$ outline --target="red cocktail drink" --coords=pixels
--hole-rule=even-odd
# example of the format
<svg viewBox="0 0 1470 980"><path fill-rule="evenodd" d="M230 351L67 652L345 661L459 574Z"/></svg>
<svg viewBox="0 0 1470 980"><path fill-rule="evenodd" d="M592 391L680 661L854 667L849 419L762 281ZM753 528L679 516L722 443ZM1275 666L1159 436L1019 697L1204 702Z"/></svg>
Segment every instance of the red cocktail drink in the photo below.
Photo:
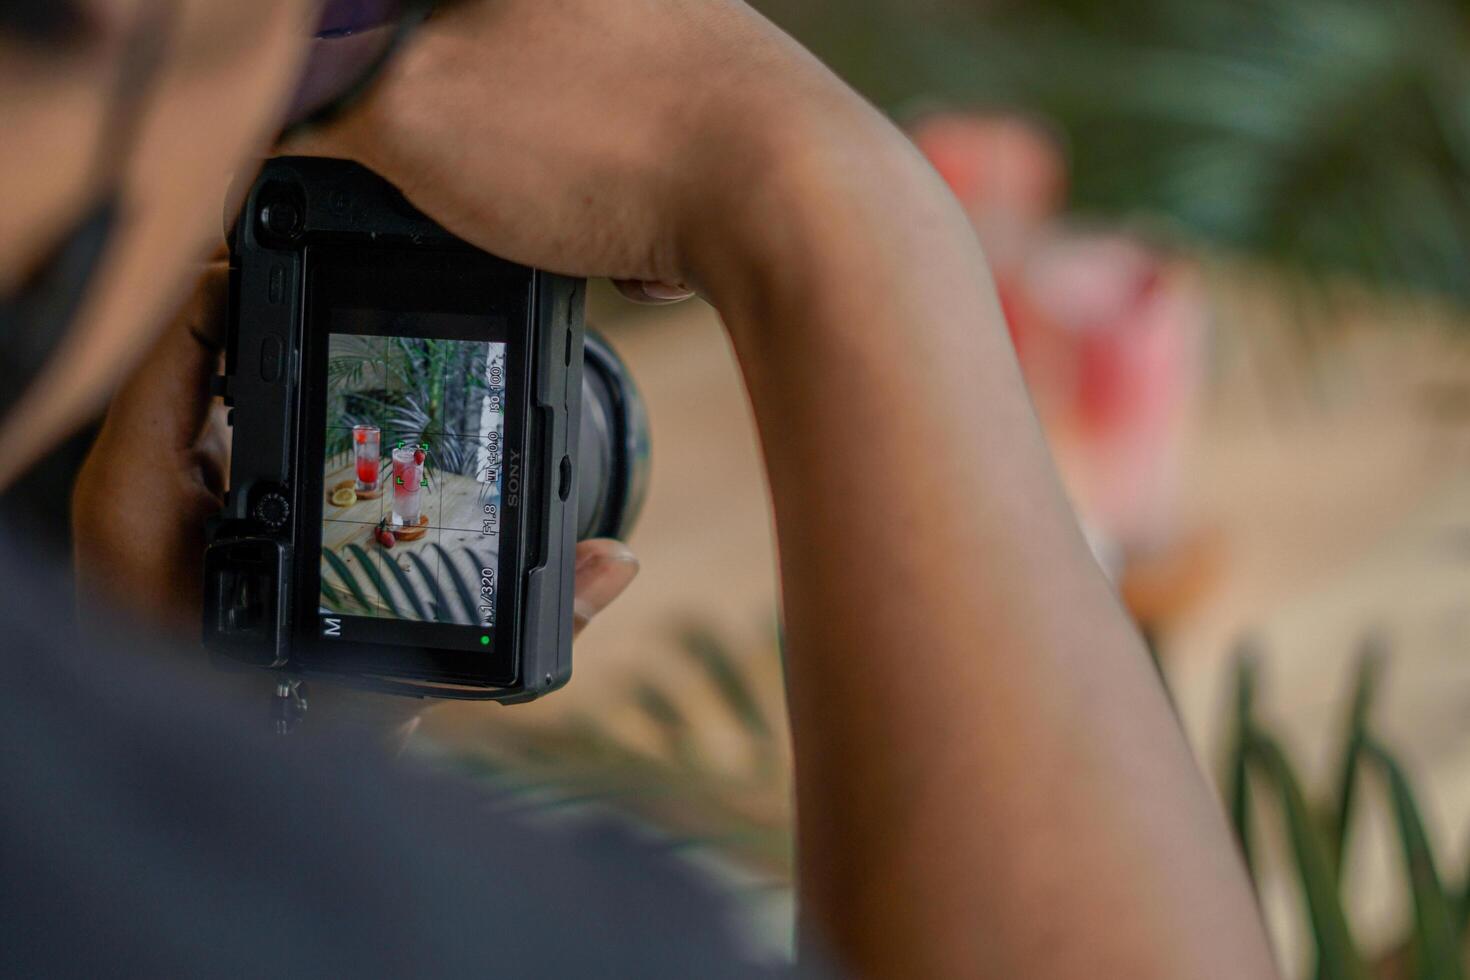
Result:
<svg viewBox="0 0 1470 980"><path fill-rule="evenodd" d="M356 469L356 489L360 492L375 492L379 483L381 456L381 431L379 427L370 425L358 425L353 428L353 438Z"/></svg>
<svg viewBox="0 0 1470 980"><path fill-rule="evenodd" d="M420 521L424 455L423 451L413 447L397 448L392 452L392 480L393 488L392 523L396 526L417 527Z"/></svg>

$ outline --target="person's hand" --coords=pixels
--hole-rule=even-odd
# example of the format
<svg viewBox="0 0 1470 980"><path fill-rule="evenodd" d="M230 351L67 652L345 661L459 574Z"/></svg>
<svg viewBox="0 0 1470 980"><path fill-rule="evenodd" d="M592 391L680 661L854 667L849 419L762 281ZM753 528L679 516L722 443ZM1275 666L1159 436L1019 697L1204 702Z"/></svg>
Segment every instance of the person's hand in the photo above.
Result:
<svg viewBox="0 0 1470 980"><path fill-rule="evenodd" d="M220 348L226 315L227 271L217 264L207 271L177 317L164 330L135 373L125 381L112 402L99 435L78 476L72 502L74 557L80 612L89 632L106 632L106 619L119 613L133 618L135 623L197 641L202 619L202 567L205 521L222 508L228 468L228 437L209 392L209 379L220 367Z"/></svg>
<svg viewBox="0 0 1470 980"><path fill-rule="evenodd" d="M184 642L197 644L200 629L205 521L220 509L228 470L228 437L221 409L209 396L209 377L218 370L227 295L227 274L223 266L215 266L203 277L196 292L113 400L100 434L78 477L72 507L77 586L83 619L89 633L106 635L109 616L122 614L147 627L165 630ZM578 632L629 586L639 567L632 553L621 542L602 540L579 543L576 558L575 618Z"/></svg>
<svg viewBox="0 0 1470 980"><path fill-rule="evenodd" d="M747 220L756 193L821 148L824 164L846 152L860 166L869 136L902 142L886 123L806 52L744 4L727 0L650 0L631 13L627 5L598 0L468 0L448 7L422 27L361 103L339 121L280 147L281 152L356 158L398 186L413 203L448 229L494 254L554 272L617 279L628 296L666 302L708 285L705 254L733 250L734 224ZM768 248L771 229L764 224L752 249Z"/></svg>

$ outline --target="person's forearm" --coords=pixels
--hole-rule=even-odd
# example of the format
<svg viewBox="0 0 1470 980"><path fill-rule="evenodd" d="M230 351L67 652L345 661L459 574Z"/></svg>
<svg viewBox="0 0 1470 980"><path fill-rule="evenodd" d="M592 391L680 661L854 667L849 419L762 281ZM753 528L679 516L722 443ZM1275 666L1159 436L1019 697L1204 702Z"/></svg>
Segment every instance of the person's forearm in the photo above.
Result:
<svg viewBox="0 0 1470 980"><path fill-rule="evenodd" d="M1047 458L973 237L957 207L899 135L816 61L738 2L669 0L629 6L597 0L499 0L455 5L426 26L357 111L299 151L352 155L367 163L448 228L495 254L564 273L696 285L723 310L746 375L766 451L777 516L788 635L804 907L839 957L861 974L1027 976L1238 977L1270 971L1261 931L1228 837L1140 645L1077 533Z"/></svg>
<svg viewBox="0 0 1470 980"><path fill-rule="evenodd" d="M853 106L850 119L829 119L771 155L780 162L744 200L734 238L690 239L704 289L724 314L750 390L772 485L781 560L795 752L802 906L820 936L862 975L949 976L1247 977L1272 972L1263 933L1228 834L1141 645L1075 526L1035 421L974 236L945 190L895 131Z"/></svg>

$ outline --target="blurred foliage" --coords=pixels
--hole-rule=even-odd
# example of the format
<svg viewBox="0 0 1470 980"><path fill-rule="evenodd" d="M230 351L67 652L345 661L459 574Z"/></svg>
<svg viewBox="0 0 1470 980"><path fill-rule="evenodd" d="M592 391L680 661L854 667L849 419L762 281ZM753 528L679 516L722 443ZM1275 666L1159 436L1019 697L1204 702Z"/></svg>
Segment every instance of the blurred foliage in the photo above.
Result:
<svg viewBox="0 0 1470 980"><path fill-rule="evenodd" d="M694 623L679 630L679 646L696 682L672 684L651 676L633 679L627 691L624 712L609 710L573 715L554 724L529 727L496 724L491 733L446 758L450 767L486 780L526 806L544 810L610 805L663 831L673 849L720 857L753 876L757 889L788 886L793 875L789 772L781 762L782 729L772 722L782 707L771 701L770 687L756 684L750 659L738 654L712 630ZM712 729L725 730L738 751L718 754L701 735ZM774 648L754 651L756 661L768 664L778 656ZM651 738L629 740L625 728L630 721ZM621 715L623 727L611 720Z"/></svg>
<svg viewBox="0 0 1470 980"><path fill-rule="evenodd" d="M1229 249L1314 277L1350 275L1376 287L1421 289L1470 303L1470 4L1458 0L1029 0L756 0L764 9L873 100L900 118L930 106L1020 109L1052 123L1064 138L1072 161L1074 207L1081 214L1109 219L1149 215L1204 245Z"/></svg>
<svg viewBox="0 0 1470 980"><path fill-rule="evenodd" d="M699 683L672 684L650 677L633 680L626 697L632 715L654 737L640 745L610 720L617 712L578 715L531 727L501 725L445 759L454 769L493 784L516 805L539 811L608 807L640 818L663 833L671 850L715 857L745 871L753 900L790 885L793 873L789 773L778 751L786 735L771 722L782 708L755 675L775 666L779 646L738 654L715 633L697 625L682 630L679 644ZM1381 637L1369 636L1360 658L1332 783L1326 793L1312 793L1258 711L1258 659L1248 643L1237 657L1232 733L1222 785L1232 825L1253 878L1263 873L1260 818L1279 820L1312 941L1316 980L1464 980L1470 927L1470 871L1451 884L1433 850L1412 784L1398 758L1373 732L1373 708L1387 654ZM1366 948L1347 913L1342 890L1354 821L1370 805L1385 806L1391 814L1411 906L1407 934L1384 950ZM713 754L702 735L712 725L733 734L741 751Z"/></svg>
<svg viewBox="0 0 1470 980"><path fill-rule="evenodd" d="M1309 798L1282 748L1260 723L1255 710L1257 674L1254 657L1242 656L1237 663L1234 736L1225 781L1231 817L1249 869L1256 869L1251 793L1253 783L1264 787L1277 798L1316 953L1315 976L1321 980L1365 980L1369 977L1412 977L1418 980L1463 980L1466 974L1466 922L1470 890L1452 890L1442 877L1410 782L1397 758L1371 732L1371 707L1380 680L1383 655L1380 642L1371 637L1361 658L1344 737L1335 796L1320 802ZM1413 908L1410 934L1370 969L1344 910L1340 884L1354 810L1364 802L1356 787L1366 775L1381 782L1394 819Z"/></svg>

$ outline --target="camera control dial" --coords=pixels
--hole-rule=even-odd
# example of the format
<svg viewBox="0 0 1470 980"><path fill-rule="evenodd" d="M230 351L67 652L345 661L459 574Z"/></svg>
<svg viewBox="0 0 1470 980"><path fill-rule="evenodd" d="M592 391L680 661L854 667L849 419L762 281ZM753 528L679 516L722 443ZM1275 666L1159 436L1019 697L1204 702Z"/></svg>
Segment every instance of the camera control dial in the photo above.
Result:
<svg viewBox="0 0 1470 980"><path fill-rule="evenodd" d="M252 516L272 532L278 532L284 529L290 517L291 507L289 500L280 492L270 491L259 496L252 509Z"/></svg>

